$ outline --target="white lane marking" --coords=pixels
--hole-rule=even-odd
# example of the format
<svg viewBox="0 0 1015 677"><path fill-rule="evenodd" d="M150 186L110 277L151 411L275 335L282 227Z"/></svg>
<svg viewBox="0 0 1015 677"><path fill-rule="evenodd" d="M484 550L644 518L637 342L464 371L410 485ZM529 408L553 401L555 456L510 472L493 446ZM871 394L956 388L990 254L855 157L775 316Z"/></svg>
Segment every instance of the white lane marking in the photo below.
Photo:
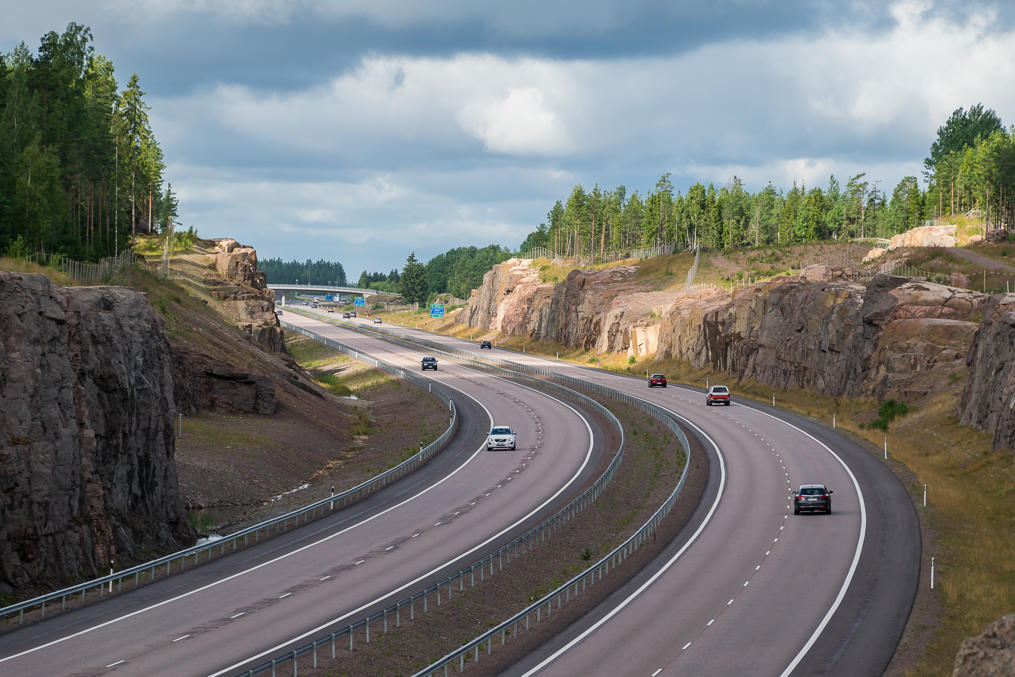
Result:
<svg viewBox="0 0 1015 677"><path fill-rule="evenodd" d="M691 647L691 642L687 642L681 649L681 651L682 651L686 650L690 645Z"/></svg>
<svg viewBox="0 0 1015 677"><path fill-rule="evenodd" d="M645 582L590 627L524 674L523 677L529 677L542 669L581 642L628 606L659 578L666 573L687 550L695 543L714 515L723 496L726 482L726 465L721 451L715 441L690 420L665 407L660 408L693 428L712 445L719 461L720 473L720 484L716 496L705 517L685 544Z"/></svg>
<svg viewBox="0 0 1015 677"><path fill-rule="evenodd" d="M349 531L372 521L412 501L436 488L458 473L480 454L485 447L485 442L459 466L450 473L419 492L403 501L316 541L249 568L203 586L110 620L71 634L66 636L0 659L1 663L44 649L146 612L172 603L184 598L194 595L292 556L333 539ZM493 416L482 402L458 388L445 383L446 387L457 391L475 402L487 413L491 427L494 423ZM591 429L586 422L590 435Z"/></svg>
<svg viewBox="0 0 1015 677"><path fill-rule="evenodd" d="M440 565L397 588L339 617L323 623L316 627L273 647L208 676L209 677L217 677L230 672L245 664L276 652L287 645L318 633L324 629L359 613L381 599L394 595L414 585L435 573L448 564L452 562L465 557L485 547L534 515L550 504L579 478L590 461L595 441L592 429L587 419L569 404L557 398L530 387L519 384L514 384L559 403L574 413L586 426L589 442L582 462L570 479L540 505L536 507L526 515L520 518L513 524L506 527L483 542L475 546L469 551L462 553L446 563ZM678 557L700 533L701 527L699 528L688 542L674 558ZM725 467L719 454L722 468L722 481L720 486L719 497L725 482ZM707 516L709 520L718 504L718 496ZM458 469L432 486L436 486L459 471L464 465ZM473 456L480 453L485 447L485 441ZM655 580L654 576L646 585ZM489 416L489 410L483 407L487 412ZM669 412L675 416L678 416L673 412ZM491 427L493 422L491 416ZM411 498L402 503L408 502ZM390 510L398 506L393 506Z"/></svg>
<svg viewBox="0 0 1015 677"><path fill-rule="evenodd" d="M330 574L325 576L319 579L321 581L325 581L331 578Z"/></svg>
<svg viewBox="0 0 1015 677"><path fill-rule="evenodd" d="M662 668L659 668L653 672L651 676L651 677L655 677L658 675L662 672Z"/></svg>
<svg viewBox="0 0 1015 677"><path fill-rule="evenodd" d="M354 565L358 565L363 563L366 561L364 560L359 560L355 562L354 561Z"/></svg>
<svg viewBox="0 0 1015 677"><path fill-rule="evenodd" d="M171 641L174 643L181 641L190 637L192 635L188 634L177 638Z"/></svg>
<svg viewBox="0 0 1015 677"><path fill-rule="evenodd" d="M439 526L443 523L440 521L438 521L434 523L434 526Z"/></svg>
<svg viewBox="0 0 1015 677"><path fill-rule="evenodd" d="M730 606L734 601L734 599L732 598L728 600L727 605L728 606Z"/></svg>
<svg viewBox="0 0 1015 677"><path fill-rule="evenodd" d="M706 626L709 627L715 622L715 618L711 619L707 622Z"/></svg>
<svg viewBox="0 0 1015 677"><path fill-rule="evenodd" d="M394 548L393 544L392 546L387 546L389 547L385 548L385 551L390 551L394 549Z"/></svg>
<svg viewBox="0 0 1015 677"><path fill-rule="evenodd" d="M420 536L420 532L416 532L418 533L413 534L411 538L415 538L419 536Z"/></svg>
<svg viewBox="0 0 1015 677"><path fill-rule="evenodd" d="M105 666L107 668L111 668L117 666L126 662L126 661L127 660L123 659L110 664Z"/></svg>
<svg viewBox="0 0 1015 677"><path fill-rule="evenodd" d="M245 612L240 612L230 617L230 619L235 619L245 615Z"/></svg>
<svg viewBox="0 0 1015 677"><path fill-rule="evenodd" d="M278 596L278 599L282 599L287 598L287 597L292 595L294 593L290 592L288 592Z"/></svg>

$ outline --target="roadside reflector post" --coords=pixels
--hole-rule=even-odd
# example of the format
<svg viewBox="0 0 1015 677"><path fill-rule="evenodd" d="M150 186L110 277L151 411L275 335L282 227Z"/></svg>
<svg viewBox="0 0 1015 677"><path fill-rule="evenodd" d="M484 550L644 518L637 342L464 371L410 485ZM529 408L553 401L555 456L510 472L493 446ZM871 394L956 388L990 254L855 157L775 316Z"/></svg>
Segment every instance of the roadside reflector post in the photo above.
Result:
<svg viewBox="0 0 1015 677"><path fill-rule="evenodd" d="M836 427L836 416L834 411L833 413L832 428L835 429Z"/></svg>
<svg viewBox="0 0 1015 677"><path fill-rule="evenodd" d="M182 439L182 412L178 414L178 439Z"/></svg>
<svg viewBox="0 0 1015 677"><path fill-rule="evenodd" d="M933 590L934 588L934 581L935 561L934 556L931 556L930 571L930 589Z"/></svg>
<svg viewBox="0 0 1015 677"><path fill-rule="evenodd" d="M885 434L884 441L884 459L887 460L887 437Z"/></svg>
<svg viewBox="0 0 1015 677"><path fill-rule="evenodd" d="M772 398L772 406L775 407L776 405L774 392L773 391Z"/></svg>
<svg viewBox="0 0 1015 677"><path fill-rule="evenodd" d="M922 502L924 508L927 504L927 485L928 484L924 483L923 488L923 498Z"/></svg>
<svg viewBox="0 0 1015 677"><path fill-rule="evenodd" d="M334 508L334 502L333 498L335 493L335 488L333 484L331 487L331 495L332 499L330 503L330 509L333 510Z"/></svg>
<svg viewBox="0 0 1015 677"><path fill-rule="evenodd" d="M112 576L114 572L114 560L111 560L110 567L110 576ZM111 579L109 582L109 593L112 593L112 588L113 584Z"/></svg>

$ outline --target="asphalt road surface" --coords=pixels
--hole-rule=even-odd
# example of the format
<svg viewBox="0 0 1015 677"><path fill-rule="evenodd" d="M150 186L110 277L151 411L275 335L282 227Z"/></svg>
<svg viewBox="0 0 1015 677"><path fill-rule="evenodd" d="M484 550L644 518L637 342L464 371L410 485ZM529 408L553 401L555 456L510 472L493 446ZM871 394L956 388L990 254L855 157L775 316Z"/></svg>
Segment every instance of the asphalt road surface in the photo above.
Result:
<svg viewBox="0 0 1015 677"><path fill-rule="evenodd" d="M277 654L285 645L304 642L363 617L370 609L406 596L449 568L468 565L492 547L492 542L572 494L594 465L594 454L602 453L601 440L585 417L564 402L502 379L442 361L438 372L426 373L475 401L462 409L467 449L456 441L423 470L353 508L194 570L0 636L0 675L226 675ZM285 319L345 341L382 360L417 370L422 355L315 320L290 316ZM519 435L517 451L485 451L485 432L494 422L513 426Z"/></svg>
<svg viewBox="0 0 1015 677"><path fill-rule="evenodd" d="M621 390L661 405L693 422L718 468L714 503L699 511L704 528L694 523L649 567L602 605L506 672L512 675L771 675L875 675L883 673L903 631L919 581L921 543L915 509L903 486L878 456L821 425L765 405L739 400L733 382L733 405L706 408L701 388L648 389L646 381L509 351L480 351L474 343L386 325L385 329L450 346L554 370ZM833 514L793 514L791 491L803 483L824 483L833 489Z"/></svg>

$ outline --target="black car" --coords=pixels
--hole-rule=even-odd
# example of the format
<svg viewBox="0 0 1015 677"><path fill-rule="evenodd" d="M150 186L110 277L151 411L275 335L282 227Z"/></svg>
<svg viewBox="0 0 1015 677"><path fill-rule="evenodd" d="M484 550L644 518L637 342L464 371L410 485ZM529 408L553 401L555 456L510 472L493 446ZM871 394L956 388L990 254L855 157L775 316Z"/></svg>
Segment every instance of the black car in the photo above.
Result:
<svg viewBox="0 0 1015 677"><path fill-rule="evenodd" d="M820 511L830 515L831 512L831 494L834 492L822 484L805 484L800 486L799 490L794 493L794 514L799 514L803 511Z"/></svg>
<svg viewBox="0 0 1015 677"><path fill-rule="evenodd" d="M480 349L491 349L492 351L492 345L490 341L488 340L482 340L480 344Z"/></svg>
<svg viewBox="0 0 1015 677"><path fill-rule="evenodd" d="M438 363L436 358L431 356L427 356L422 358L421 362L422 370L429 370L427 369L438 370Z"/></svg>

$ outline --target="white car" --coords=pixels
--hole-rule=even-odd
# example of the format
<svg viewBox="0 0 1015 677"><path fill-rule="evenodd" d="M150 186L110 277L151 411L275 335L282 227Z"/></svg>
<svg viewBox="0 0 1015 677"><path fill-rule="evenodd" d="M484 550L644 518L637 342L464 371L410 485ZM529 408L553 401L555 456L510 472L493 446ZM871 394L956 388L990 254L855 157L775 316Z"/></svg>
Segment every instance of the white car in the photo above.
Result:
<svg viewBox="0 0 1015 677"><path fill-rule="evenodd" d="M516 448L516 435L510 427L506 426L494 426L489 433L487 440L487 450L492 450L496 448L503 448L513 450Z"/></svg>

